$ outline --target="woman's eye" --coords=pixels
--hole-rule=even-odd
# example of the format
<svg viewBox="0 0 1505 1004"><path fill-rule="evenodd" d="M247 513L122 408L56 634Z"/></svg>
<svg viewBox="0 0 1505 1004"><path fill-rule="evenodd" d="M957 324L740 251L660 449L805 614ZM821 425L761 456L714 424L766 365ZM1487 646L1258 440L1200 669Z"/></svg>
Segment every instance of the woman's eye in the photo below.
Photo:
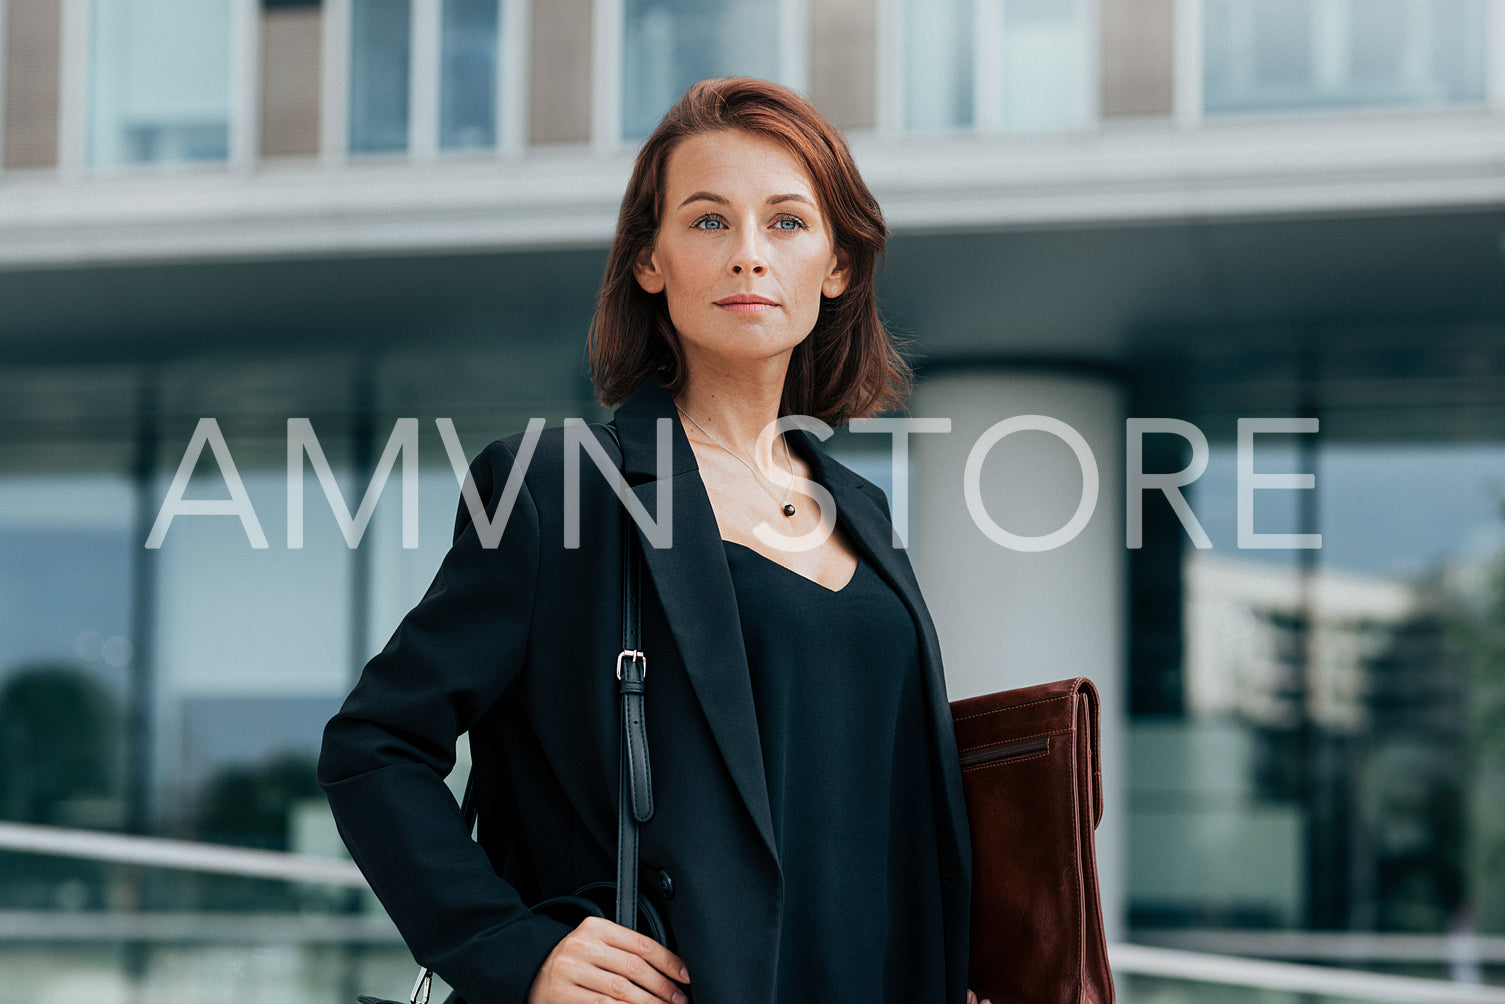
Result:
<svg viewBox="0 0 1505 1004"><path fill-rule="evenodd" d="M725 225L723 221L713 216L701 217L691 227L707 230L716 230L723 229Z"/></svg>
<svg viewBox="0 0 1505 1004"><path fill-rule="evenodd" d="M807 228L803 221L796 217L787 216L777 219L774 224L775 228L787 231L794 231Z"/></svg>

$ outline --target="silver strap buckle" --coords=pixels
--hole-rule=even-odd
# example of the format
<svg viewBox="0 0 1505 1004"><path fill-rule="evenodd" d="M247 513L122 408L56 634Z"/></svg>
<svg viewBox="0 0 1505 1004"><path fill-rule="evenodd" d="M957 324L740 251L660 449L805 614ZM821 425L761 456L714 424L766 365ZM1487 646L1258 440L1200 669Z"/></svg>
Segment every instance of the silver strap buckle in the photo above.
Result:
<svg viewBox="0 0 1505 1004"><path fill-rule="evenodd" d="M646 679L646 655L641 651L625 649L619 653L616 662L616 676L619 682L622 678L622 669L624 660L630 660L641 665L642 678Z"/></svg>

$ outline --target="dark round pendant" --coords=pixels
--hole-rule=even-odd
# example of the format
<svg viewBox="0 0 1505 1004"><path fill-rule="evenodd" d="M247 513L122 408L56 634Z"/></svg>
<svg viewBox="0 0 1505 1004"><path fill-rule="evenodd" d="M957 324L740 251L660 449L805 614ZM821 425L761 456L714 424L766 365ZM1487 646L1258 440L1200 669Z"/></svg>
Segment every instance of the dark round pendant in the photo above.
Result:
<svg viewBox="0 0 1505 1004"><path fill-rule="evenodd" d="M791 517L795 515L796 511L795 507L789 503L785 503L782 508L783 514L787 517Z"/></svg>

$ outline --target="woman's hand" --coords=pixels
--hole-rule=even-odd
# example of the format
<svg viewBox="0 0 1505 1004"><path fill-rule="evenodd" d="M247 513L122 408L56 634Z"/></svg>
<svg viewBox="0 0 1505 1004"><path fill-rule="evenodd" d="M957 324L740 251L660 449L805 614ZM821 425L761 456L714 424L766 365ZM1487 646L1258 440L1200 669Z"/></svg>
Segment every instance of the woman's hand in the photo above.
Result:
<svg viewBox="0 0 1505 1004"><path fill-rule="evenodd" d="M685 1004L686 998L673 981L688 985L689 977L683 961L649 937L600 917L588 917L555 946L538 971L529 993L528 1004L595 1004L604 1000L626 1004Z"/></svg>
<svg viewBox="0 0 1505 1004"><path fill-rule="evenodd" d="M967 1004L992 1004L986 997L979 1002L979 1000L975 993L970 989L967 990Z"/></svg>

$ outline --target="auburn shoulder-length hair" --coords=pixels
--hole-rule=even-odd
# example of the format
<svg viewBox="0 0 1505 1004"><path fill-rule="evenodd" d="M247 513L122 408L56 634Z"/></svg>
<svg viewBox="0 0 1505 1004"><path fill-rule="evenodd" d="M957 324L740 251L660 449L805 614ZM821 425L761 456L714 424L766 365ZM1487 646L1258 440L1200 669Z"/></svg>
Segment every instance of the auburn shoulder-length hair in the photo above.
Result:
<svg viewBox="0 0 1505 1004"><path fill-rule="evenodd" d="M682 391L687 377L682 345L670 319L665 293L649 294L637 283L633 267L642 251L653 248L661 222L669 156L685 137L727 130L744 130L779 142L806 167L836 246L849 256L850 278L841 296L822 299L813 332L794 349L786 379L780 413L811 415L833 425L901 406L910 389L911 371L879 317L874 288L875 269L885 247L887 232L879 205L859 174L844 138L809 101L788 88L758 79L737 77L703 80L693 85L666 114L639 152L620 209L617 226L589 336L588 357L596 393L604 405L615 408L643 382L658 373L671 393Z"/></svg>

